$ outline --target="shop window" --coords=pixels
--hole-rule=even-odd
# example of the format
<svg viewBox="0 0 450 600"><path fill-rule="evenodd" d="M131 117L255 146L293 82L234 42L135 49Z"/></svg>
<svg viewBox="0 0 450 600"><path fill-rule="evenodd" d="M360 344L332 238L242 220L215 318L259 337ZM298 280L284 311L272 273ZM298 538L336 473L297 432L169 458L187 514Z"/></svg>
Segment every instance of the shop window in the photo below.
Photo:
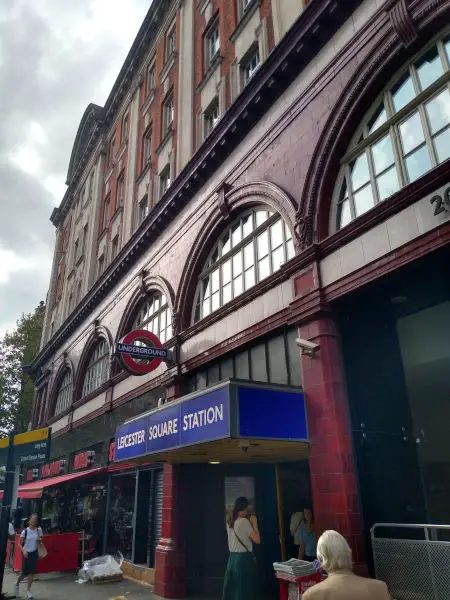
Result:
<svg viewBox="0 0 450 600"><path fill-rule="evenodd" d="M143 329L153 332L163 344L172 337L172 317L170 308L166 296L159 292L155 291L141 303L138 309L130 330Z"/></svg>
<svg viewBox="0 0 450 600"><path fill-rule="evenodd" d="M450 65L449 56L450 38L436 42L402 71L396 81L385 89L363 122L345 156L336 187L332 229L340 229L421 176L450 158Z"/></svg>
<svg viewBox="0 0 450 600"><path fill-rule="evenodd" d="M64 373L62 378L57 392L55 408L54 415L56 417L64 412L71 406L72 402L73 387L72 374L71 370L67 369Z"/></svg>
<svg viewBox="0 0 450 600"><path fill-rule="evenodd" d="M109 349L107 341L102 338L94 347L91 352L87 365L82 390L82 397L83 397L93 392L106 382L109 376Z"/></svg>
<svg viewBox="0 0 450 600"><path fill-rule="evenodd" d="M108 528L107 551L115 555L120 552L126 560L132 560L134 529L134 519L135 503L137 484L137 476L135 472L112 477L109 520Z"/></svg>
<svg viewBox="0 0 450 600"><path fill-rule="evenodd" d="M200 275L195 304L194 321L198 321L215 311L280 269L283 264L294 256L294 248L291 234L287 226L279 215L264 208L259 208L249 211L232 223L212 249L203 271Z"/></svg>

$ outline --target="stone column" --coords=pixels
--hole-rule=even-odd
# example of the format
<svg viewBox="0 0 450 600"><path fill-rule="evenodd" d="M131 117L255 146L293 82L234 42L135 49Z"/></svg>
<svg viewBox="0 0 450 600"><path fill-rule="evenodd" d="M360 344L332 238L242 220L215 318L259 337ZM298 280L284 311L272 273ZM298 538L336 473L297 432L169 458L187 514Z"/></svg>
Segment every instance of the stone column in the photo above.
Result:
<svg viewBox="0 0 450 600"><path fill-rule="evenodd" d="M301 359L303 386L305 392L310 441L310 466L314 513L318 536L324 529L336 529L348 540L353 552L353 559L359 572L366 570L363 552L363 535L357 487L356 469L352 444L350 419L347 401L342 360L337 329L331 317L322 311L316 316L311 316L311 320L299 326L299 337L320 344L320 348L313 357L302 354Z"/></svg>
<svg viewBox="0 0 450 600"><path fill-rule="evenodd" d="M175 465L167 463L164 465L163 488L163 510L161 539L156 549L155 570L155 585L154 592L156 596L175 599L186 597L186 561L184 549L180 544L180 511L181 505L180 482L180 473L181 465Z"/></svg>

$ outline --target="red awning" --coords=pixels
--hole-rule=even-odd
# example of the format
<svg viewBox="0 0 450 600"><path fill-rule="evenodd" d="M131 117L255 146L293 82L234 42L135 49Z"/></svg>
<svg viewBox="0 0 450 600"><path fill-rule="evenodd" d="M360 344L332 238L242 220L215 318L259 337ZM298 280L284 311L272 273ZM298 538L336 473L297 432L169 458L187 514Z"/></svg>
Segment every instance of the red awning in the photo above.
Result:
<svg viewBox="0 0 450 600"><path fill-rule="evenodd" d="M144 467L153 464L149 461L147 462L123 462L115 463L111 464L108 468L108 473L115 473L137 469L140 467Z"/></svg>
<svg viewBox="0 0 450 600"><path fill-rule="evenodd" d="M51 478L32 482L23 485L18 488L18 497L24 499L41 499L44 489L62 484L85 477L87 477L105 472L106 468L98 468L82 472L72 473L61 476Z"/></svg>

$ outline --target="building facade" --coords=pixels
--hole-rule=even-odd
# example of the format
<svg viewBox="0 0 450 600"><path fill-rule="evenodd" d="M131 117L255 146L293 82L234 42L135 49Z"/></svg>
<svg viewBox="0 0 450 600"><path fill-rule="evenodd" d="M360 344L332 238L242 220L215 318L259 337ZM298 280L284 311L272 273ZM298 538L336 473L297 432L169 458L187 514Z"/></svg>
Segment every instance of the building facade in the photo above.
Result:
<svg viewBox="0 0 450 600"><path fill-rule="evenodd" d="M29 368L37 387L32 426L52 425L54 459L111 443L117 427L129 419L185 396L192 397L228 379L264 384L266 388L304 391L309 434L308 444L228 445L220 456L201 452L159 453L155 461L109 465L107 497L129 506L130 524L119 523L132 562L154 568L157 595L181 598L185 593L218 595L226 554L223 520L224 493L233 482L253 490L256 509L262 516L263 562L267 565L289 552L288 518L304 499L312 498L317 529L338 528L351 543L356 564L364 569L371 564L368 530L376 522L443 521L450 490L450 458L447 451L450 308L449 240L450 236L450 30L445 28L450 12L448 0L312 0L309 4L298 0L154 0L104 107L89 105L82 119L71 156L65 197L52 215L57 237L41 351ZM126 373L115 355L115 344L133 329L150 329L178 359L140 378ZM201 530L214 531L214 553ZM143 520L153 524L144 533L133 525Z"/></svg>

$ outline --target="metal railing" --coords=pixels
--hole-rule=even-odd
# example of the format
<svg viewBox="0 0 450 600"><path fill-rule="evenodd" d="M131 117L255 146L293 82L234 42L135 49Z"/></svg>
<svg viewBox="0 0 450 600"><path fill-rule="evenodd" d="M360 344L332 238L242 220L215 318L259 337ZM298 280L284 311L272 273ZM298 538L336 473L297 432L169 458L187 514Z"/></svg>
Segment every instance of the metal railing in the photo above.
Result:
<svg viewBox="0 0 450 600"><path fill-rule="evenodd" d="M450 525L418 524L377 523L371 529L371 535L376 577L386 582L394 600L450 600L450 542L438 538L444 534L450 539Z"/></svg>

